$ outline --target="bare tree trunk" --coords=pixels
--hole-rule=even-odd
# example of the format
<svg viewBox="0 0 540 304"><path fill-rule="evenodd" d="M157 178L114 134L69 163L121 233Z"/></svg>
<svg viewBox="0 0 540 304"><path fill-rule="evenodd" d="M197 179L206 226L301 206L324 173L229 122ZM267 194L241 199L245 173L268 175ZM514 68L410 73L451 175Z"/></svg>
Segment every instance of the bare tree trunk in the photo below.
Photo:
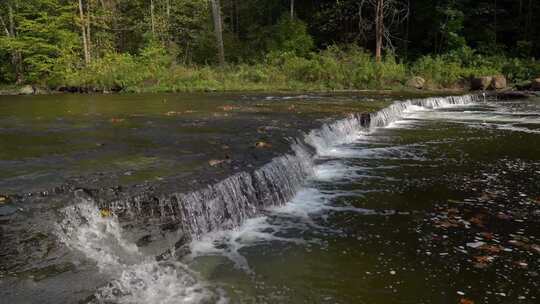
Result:
<svg viewBox="0 0 540 304"><path fill-rule="evenodd" d="M154 4L153 0L150 0L150 5L151 21L151 25L152 37L155 38L155 27L154 10Z"/></svg>
<svg viewBox="0 0 540 304"><path fill-rule="evenodd" d="M15 69L16 79L16 83L19 84L23 82L22 67L22 56L21 51L17 50L12 53L12 63ZM9 29L10 37L15 38L17 37L17 35L14 17L13 7L9 4L8 3L9 23Z"/></svg>
<svg viewBox="0 0 540 304"><path fill-rule="evenodd" d="M218 54L219 64L224 67L225 61L223 37L222 23L221 14L220 0L211 0L212 7L212 11L214 23L214 29L216 37L216 41L218 50Z"/></svg>
<svg viewBox="0 0 540 304"><path fill-rule="evenodd" d="M529 0L528 7L528 14L526 22L526 40L528 40L532 38L531 33L532 33L531 29L532 25L532 11L533 9L532 4L532 0Z"/></svg>
<svg viewBox="0 0 540 304"><path fill-rule="evenodd" d="M294 19L294 14L295 4L295 0L290 0L290 18L293 19Z"/></svg>
<svg viewBox="0 0 540 304"><path fill-rule="evenodd" d="M494 0L494 32L495 46L497 43L497 0Z"/></svg>
<svg viewBox="0 0 540 304"><path fill-rule="evenodd" d="M83 5L82 0L79 0L79 12L80 16L81 28L83 42L84 54L85 63L87 66L90 62L90 59L88 47L86 31L84 14L83 9Z"/></svg>
<svg viewBox="0 0 540 304"><path fill-rule="evenodd" d="M377 0L376 11L376 46L375 55L377 63L382 61L382 50L384 31L384 0Z"/></svg>
<svg viewBox="0 0 540 304"><path fill-rule="evenodd" d="M405 56L406 60L408 58L409 42L410 23L410 11L411 13L410 6L410 0L407 0L407 18L406 25L405 44Z"/></svg>
<svg viewBox="0 0 540 304"><path fill-rule="evenodd" d="M92 48L91 29L91 0L87 0L87 10L86 29L87 42L89 57L90 62L92 58Z"/></svg>
<svg viewBox="0 0 540 304"><path fill-rule="evenodd" d="M11 37L10 31L9 30L4 20L0 14L0 22L2 25L4 29L5 33L7 37Z"/></svg>
<svg viewBox="0 0 540 304"><path fill-rule="evenodd" d="M235 24L235 32L238 36L239 35L240 29L239 9L239 8L237 0L234 0L234 6Z"/></svg>
<svg viewBox="0 0 540 304"><path fill-rule="evenodd" d="M166 0L166 18L167 26L166 26L168 33L167 38L168 36L168 40L170 40L170 31L171 25L170 27L171 22L170 17L171 19L171 9L170 0Z"/></svg>

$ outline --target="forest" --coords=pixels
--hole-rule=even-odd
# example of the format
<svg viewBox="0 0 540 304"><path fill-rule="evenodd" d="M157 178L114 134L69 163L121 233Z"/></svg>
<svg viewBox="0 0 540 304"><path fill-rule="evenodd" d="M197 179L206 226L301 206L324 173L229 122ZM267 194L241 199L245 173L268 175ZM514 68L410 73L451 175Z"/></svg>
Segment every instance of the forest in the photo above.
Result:
<svg viewBox="0 0 540 304"><path fill-rule="evenodd" d="M342 90L402 88L410 77L421 76L430 89L460 89L471 76L504 75L512 84L521 84L540 76L540 63L536 60L540 55L540 1L528 0L225 0L3 0L0 5L0 83L4 86L32 85L47 90L162 92L230 90Z"/></svg>

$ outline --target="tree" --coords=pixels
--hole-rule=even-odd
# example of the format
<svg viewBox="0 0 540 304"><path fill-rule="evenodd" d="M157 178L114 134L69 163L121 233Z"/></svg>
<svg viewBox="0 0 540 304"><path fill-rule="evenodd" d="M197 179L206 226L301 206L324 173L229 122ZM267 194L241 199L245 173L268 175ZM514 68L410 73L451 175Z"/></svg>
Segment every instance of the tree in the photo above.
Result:
<svg viewBox="0 0 540 304"><path fill-rule="evenodd" d="M222 19L220 1L218 0L211 0L212 8L212 12L214 23L214 29L216 38L216 42L218 51L218 59L221 66L225 66L225 57L223 37L223 32Z"/></svg>
<svg viewBox="0 0 540 304"><path fill-rule="evenodd" d="M82 0L78 0L79 4L80 23L82 40L83 40L84 57L86 65L89 65L91 60L90 58L89 43L89 34L87 31L88 28L85 24L85 19L83 9L83 4Z"/></svg>
<svg viewBox="0 0 540 304"><path fill-rule="evenodd" d="M388 48L394 50L393 40L396 38L392 33L395 26L399 25L409 17L409 2L407 2L396 0L362 0L359 5L359 10L360 20L364 20L362 15L364 4L370 6L374 11L374 20L373 24L375 28L375 57L377 62L382 61L382 48ZM372 27L369 22L360 24L366 25L365 29L369 29Z"/></svg>

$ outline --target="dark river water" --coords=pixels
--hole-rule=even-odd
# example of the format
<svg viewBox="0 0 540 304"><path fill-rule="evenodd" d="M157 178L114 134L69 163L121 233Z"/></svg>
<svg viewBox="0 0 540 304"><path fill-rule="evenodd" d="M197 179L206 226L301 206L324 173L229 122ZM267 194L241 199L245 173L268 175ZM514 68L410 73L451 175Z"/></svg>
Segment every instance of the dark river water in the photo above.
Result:
<svg viewBox="0 0 540 304"><path fill-rule="evenodd" d="M293 197L280 206L268 207L235 229L221 229L200 235L166 260L157 261L125 236L123 223L115 216L103 216L93 201L80 202L57 220L56 234L71 262L63 275L51 274L47 286L53 286L55 296L47 297L47 289L41 291L47 303L75 302L96 303L365 303L373 304L400 303L540 303L540 98L515 101L496 101L479 98L460 103L411 104L398 112L393 111L377 128L372 119L370 128L355 128L346 123L307 136L306 142L316 151L309 159L308 173ZM9 303L38 303L34 297L25 297L25 292L39 285L34 277L16 280L0 277L0 285ZM92 272L86 284L79 282Z"/></svg>

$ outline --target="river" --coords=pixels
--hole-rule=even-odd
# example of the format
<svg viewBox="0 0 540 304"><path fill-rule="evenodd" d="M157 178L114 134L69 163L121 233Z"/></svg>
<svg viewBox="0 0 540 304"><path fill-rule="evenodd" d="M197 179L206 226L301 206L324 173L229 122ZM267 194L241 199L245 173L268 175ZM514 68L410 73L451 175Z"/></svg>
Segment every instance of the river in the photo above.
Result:
<svg viewBox="0 0 540 304"><path fill-rule="evenodd" d="M324 96L316 111L293 118L271 116L277 127L296 120L296 132L276 134L293 138L246 173L243 167L223 171L224 180L202 180L209 184L202 190L180 188L172 190L152 208L140 207L140 201L115 199L114 203L89 195L77 196L67 204L63 202L48 218L50 233L54 235L52 254L43 255L54 267L44 273L4 272L0 278L1 294L12 303L194 303L535 303L540 299L540 99L496 100L478 96L428 98L409 101L397 98L370 100L374 114L343 116L359 98L333 99L344 109L331 115L323 110L334 97ZM256 97L270 104L290 110L291 104L282 96L277 98ZM148 244L140 241L137 225L147 228ZM148 226L168 227L175 222L174 228L155 231ZM248 97L238 107L248 107L253 101ZM18 189L5 179L6 189ZM161 164L162 154L155 152L155 157ZM173 175L159 171L162 178ZM3 219L4 228L12 222ZM30 185L43 184L32 179ZM163 155L175 154L167 150Z"/></svg>

